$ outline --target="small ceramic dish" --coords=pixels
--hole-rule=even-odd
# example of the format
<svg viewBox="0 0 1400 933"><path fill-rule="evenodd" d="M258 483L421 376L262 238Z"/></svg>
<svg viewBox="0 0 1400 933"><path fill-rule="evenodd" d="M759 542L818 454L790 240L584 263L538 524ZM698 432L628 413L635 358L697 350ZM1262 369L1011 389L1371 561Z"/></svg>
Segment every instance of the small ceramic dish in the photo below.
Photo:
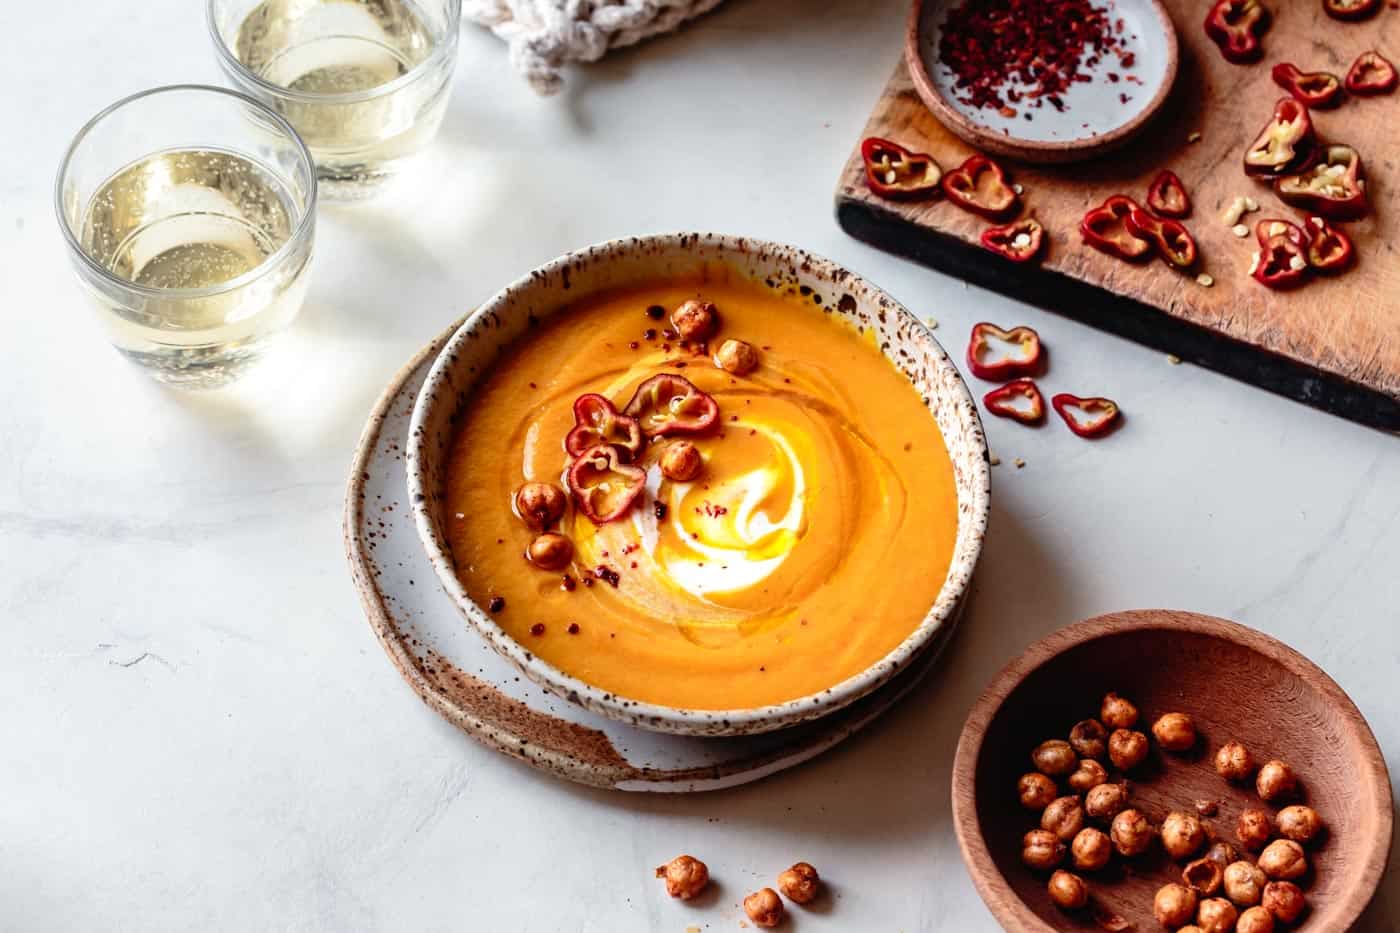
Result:
<svg viewBox="0 0 1400 933"><path fill-rule="evenodd" d="M453 335L429 373L414 410L406 453L409 500L422 543L443 587L470 624L526 676L560 696L592 712L642 728L691 735L742 735L769 731L827 715L872 692L913 663L958 610L979 555L989 509L990 482L987 446L976 406L956 367L926 327L884 292L837 265L797 249L756 240L711 234L672 234L612 241L564 256L529 273L485 302ZM500 351L540 320L593 293L622 286L696 274L718 263L750 281L781 291L801 294L830 311L834 323L876 332L874 343L912 382L938 426L952 460L958 506L958 525L951 565L939 595L917 627L897 647L863 672L809 696L758 708L723 710L684 709L636 701L595 687L550 665L512 638L469 598L458 578L444 529L442 489L456 416L472 398L473 387Z"/></svg>
<svg viewBox="0 0 1400 933"><path fill-rule="evenodd" d="M1176 710L1192 715L1201 737L1190 753L1163 753L1153 741L1149 760L1129 774L1132 802L1156 826L1172 809L1200 813L1208 834L1233 843L1239 812L1246 807L1278 808L1260 801L1252 786L1227 783L1213 771L1213 754L1225 741L1240 740L1261 763L1275 757L1289 762L1300 779L1303 802L1317 810L1327 827L1321 841L1308 846L1309 871L1300 881L1309 907L1302 929L1322 931L1349 930L1376 891L1388 860L1393 820L1389 775L1373 734L1353 702L1325 672L1292 649L1261 632L1224 620L1185 612L1147 610L1110 614L1066 627L1031 646L997 676L979 698L960 737L953 768L953 818L962 853L978 891L1000 924L1009 931L1098 930L1094 910L1126 920L1134 930L1161 929L1152 912L1154 894L1163 883L1181 881L1181 863L1168 860L1159 842L1135 860L1115 857L1104 871L1082 874L1090 887L1093 909L1061 913L1048 898L1045 873L1034 872L1020 861L1022 835L1038 825L1038 815L1019 806L1017 778L1031 770L1030 751L1043 740L1066 737L1075 722L1097 717L1103 695L1112 690L1135 702L1142 714L1136 728L1148 733L1156 716Z"/></svg>
<svg viewBox="0 0 1400 933"><path fill-rule="evenodd" d="M996 108L973 106L956 86L956 76L941 60L940 45L949 13L965 0L916 0L911 11L906 38L905 59L919 96L936 117L953 133L978 150L1035 163L1060 163L1088 159L1120 147L1142 130L1166 101L1177 74L1179 55L1178 39L1172 21L1160 0L1108 0L1110 18L1123 20L1122 45L1134 58L1131 69L1123 67L1117 54L1105 54L1095 66L1080 66L1091 81L1074 83L1060 96L1062 111L1043 98L1038 102L1026 99L1009 104L1016 115L1004 115Z"/></svg>

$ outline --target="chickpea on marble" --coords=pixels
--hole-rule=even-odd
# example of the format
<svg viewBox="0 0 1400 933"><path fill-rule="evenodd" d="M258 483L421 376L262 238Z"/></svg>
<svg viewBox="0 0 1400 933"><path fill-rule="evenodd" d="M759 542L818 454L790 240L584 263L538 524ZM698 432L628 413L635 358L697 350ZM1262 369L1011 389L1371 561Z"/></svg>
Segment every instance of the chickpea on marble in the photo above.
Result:
<svg viewBox="0 0 1400 933"><path fill-rule="evenodd" d="M1077 875L1063 870L1056 870L1050 879L1047 888L1052 901L1061 909L1072 910L1084 907L1088 903L1089 891L1087 883Z"/></svg>
<svg viewBox="0 0 1400 933"><path fill-rule="evenodd" d="M1066 846L1055 833L1040 829L1035 829L1025 834L1023 838L1022 851L1022 862L1031 868L1040 871L1047 871L1057 866L1063 861L1066 851Z"/></svg>
<svg viewBox="0 0 1400 933"><path fill-rule="evenodd" d="M1294 796L1298 789L1298 780L1291 767L1283 761L1271 760L1261 767L1256 778L1256 792L1263 801L1272 802Z"/></svg>
<svg viewBox="0 0 1400 933"><path fill-rule="evenodd" d="M1154 917L1165 927L1175 928L1189 923L1196 914L1198 899L1196 892L1185 886L1174 883L1169 883L1160 888L1154 897L1153 910Z"/></svg>
<svg viewBox="0 0 1400 933"><path fill-rule="evenodd" d="M1256 865L1240 860L1232 863L1225 868L1223 876L1223 885L1226 896L1239 907L1249 907L1260 903L1264 889L1268 882L1267 876Z"/></svg>
<svg viewBox="0 0 1400 933"><path fill-rule="evenodd" d="M1053 780L1040 772L1033 772L1023 775L1018 782L1018 794L1021 806L1029 810L1044 810L1058 795L1058 788Z"/></svg>
<svg viewBox="0 0 1400 933"><path fill-rule="evenodd" d="M1279 921L1285 923L1293 923L1300 917L1306 908L1306 900L1302 891L1296 884L1288 881L1271 881L1265 886L1260 904Z"/></svg>
<svg viewBox="0 0 1400 933"><path fill-rule="evenodd" d="M655 870L656 877L665 879L665 884L668 895L683 900L689 900L703 891L709 882L709 873L705 863L689 855L681 855Z"/></svg>
<svg viewBox="0 0 1400 933"><path fill-rule="evenodd" d="M1070 774L1075 768L1077 759L1069 743L1062 740L1049 740L1042 743L1032 752L1031 759L1037 770L1052 777L1061 777Z"/></svg>
<svg viewBox="0 0 1400 933"><path fill-rule="evenodd" d="M749 895L744 899L743 904L746 914L755 925L761 928L775 928L782 922L785 912L784 906L778 894L770 888L765 887Z"/></svg>
<svg viewBox="0 0 1400 933"><path fill-rule="evenodd" d="M777 881L779 891L789 899L798 904L807 904L817 896L820 890L820 878L816 869L810 863L798 862L779 875Z"/></svg>
<svg viewBox="0 0 1400 933"><path fill-rule="evenodd" d="M1171 857L1178 860L1188 858L1200 849L1205 843L1205 832L1200 820L1196 815L1182 811L1171 811L1163 821L1160 831L1164 848Z"/></svg>
<svg viewBox="0 0 1400 933"><path fill-rule="evenodd" d="M1144 762L1149 752L1148 739L1144 733L1122 728L1113 731L1108 740L1108 754L1113 765L1123 771L1130 771Z"/></svg>
<svg viewBox="0 0 1400 933"><path fill-rule="evenodd" d="M1152 727L1152 732L1158 743L1163 749L1174 752L1182 752L1191 749L1197 742L1197 732L1193 720L1189 715L1179 712L1170 712L1158 718Z"/></svg>
<svg viewBox="0 0 1400 933"><path fill-rule="evenodd" d="M1214 762L1216 772L1228 781L1241 782L1249 780L1255 773L1258 766L1249 750L1239 741L1229 741L1217 751Z"/></svg>
<svg viewBox="0 0 1400 933"><path fill-rule="evenodd" d="M1121 729L1130 729L1137 722L1139 715L1138 709L1134 704L1111 691L1104 697L1101 708L1099 720L1107 728L1112 730Z"/></svg>
<svg viewBox="0 0 1400 933"><path fill-rule="evenodd" d="M1107 731L1099 721L1092 719L1087 719L1076 724L1071 730L1069 736L1069 743L1074 751L1080 758L1091 759L1100 759L1105 756L1107 749L1106 743Z"/></svg>

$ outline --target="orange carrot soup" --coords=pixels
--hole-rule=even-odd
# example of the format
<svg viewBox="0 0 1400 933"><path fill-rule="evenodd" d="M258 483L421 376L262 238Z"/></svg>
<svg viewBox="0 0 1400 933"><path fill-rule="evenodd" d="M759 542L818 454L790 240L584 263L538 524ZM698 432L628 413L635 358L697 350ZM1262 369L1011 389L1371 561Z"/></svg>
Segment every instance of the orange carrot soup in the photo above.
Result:
<svg viewBox="0 0 1400 933"><path fill-rule="evenodd" d="M513 638L566 673L623 697L675 707L714 710L753 708L814 694L870 667L911 634L932 606L945 580L954 546L958 514L952 465L936 423L912 386L863 334L811 303L717 271L703 277L606 292L562 309L507 349L474 391L459 422L450 455L446 495L450 545L464 588Z"/></svg>

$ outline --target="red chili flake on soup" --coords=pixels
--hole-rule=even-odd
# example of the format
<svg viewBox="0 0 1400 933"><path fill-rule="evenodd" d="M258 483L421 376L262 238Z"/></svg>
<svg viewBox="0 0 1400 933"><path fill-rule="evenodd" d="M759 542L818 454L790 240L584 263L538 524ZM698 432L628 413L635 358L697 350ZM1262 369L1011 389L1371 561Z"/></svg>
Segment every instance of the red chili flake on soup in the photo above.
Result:
<svg viewBox="0 0 1400 933"><path fill-rule="evenodd" d="M530 631L532 635L537 637L545 635L546 630L546 626L542 623L536 623L531 626Z"/></svg>
<svg viewBox="0 0 1400 933"><path fill-rule="evenodd" d="M574 635L578 634L580 630L580 626L575 622L571 622L568 626L567 630L568 634Z"/></svg>

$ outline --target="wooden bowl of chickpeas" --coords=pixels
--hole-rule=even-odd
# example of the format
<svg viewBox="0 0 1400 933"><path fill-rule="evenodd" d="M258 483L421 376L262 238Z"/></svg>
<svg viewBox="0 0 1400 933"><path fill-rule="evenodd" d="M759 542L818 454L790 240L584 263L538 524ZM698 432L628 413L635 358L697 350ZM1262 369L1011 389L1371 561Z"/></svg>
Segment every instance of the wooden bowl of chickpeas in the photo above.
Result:
<svg viewBox="0 0 1400 933"><path fill-rule="evenodd" d="M1340 687L1316 665L1274 638L1226 620L1178 611L1142 610L1105 615L1061 629L1030 647L992 681L972 710L959 741L953 770L952 808L963 857L984 901L1007 931L1168 929L1180 933L1264 933L1297 929L1322 932L1349 930L1373 896L1386 866L1392 833L1390 781L1383 757L1364 718Z"/></svg>

